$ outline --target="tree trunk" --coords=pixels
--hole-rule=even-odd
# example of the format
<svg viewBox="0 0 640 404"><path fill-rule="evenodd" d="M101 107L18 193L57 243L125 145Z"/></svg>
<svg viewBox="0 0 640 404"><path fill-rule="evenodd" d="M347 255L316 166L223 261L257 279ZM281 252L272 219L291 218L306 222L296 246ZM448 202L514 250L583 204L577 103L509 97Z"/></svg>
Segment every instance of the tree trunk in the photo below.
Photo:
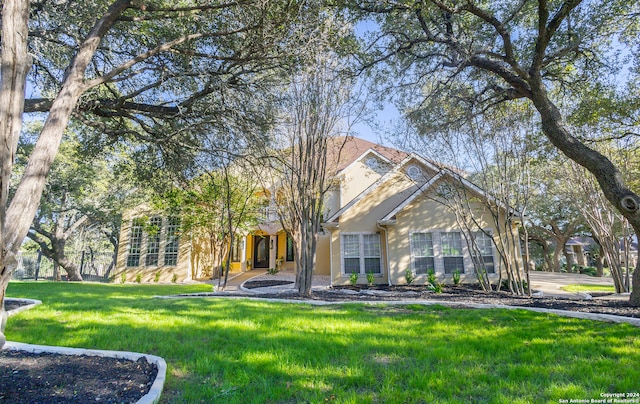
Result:
<svg viewBox="0 0 640 404"><path fill-rule="evenodd" d="M632 290L629 301L631 305L636 307L640 307L640 260L638 260L634 271L632 275Z"/></svg>
<svg viewBox="0 0 640 404"><path fill-rule="evenodd" d="M555 272L561 272L560 264L560 260L559 260L561 252L561 247L556 242L556 247L553 253L553 266L552 271Z"/></svg>
<svg viewBox="0 0 640 404"><path fill-rule="evenodd" d="M53 271L52 280L56 282L61 282L62 280L60 272L60 266L54 259L53 264Z"/></svg>
<svg viewBox="0 0 640 404"><path fill-rule="evenodd" d="M67 274L68 281L83 281L80 271L77 265L70 260L65 256L56 258L53 263L60 266L64 269Z"/></svg>
<svg viewBox="0 0 640 404"><path fill-rule="evenodd" d="M626 186L621 173L608 158L587 146L570 134L565 125L559 110L548 98L541 76L537 74L533 74L530 81L531 87L531 99L541 118L543 132L550 141L569 158L585 168L594 175L605 197L628 221L634 230L636 236L640 237L640 197ZM630 303L636 306L640 306L640 274L635 270L632 280L632 290L630 298Z"/></svg>
<svg viewBox="0 0 640 404"><path fill-rule="evenodd" d="M599 255L594 258L596 266L596 276L599 277L603 277L604 275L604 266L603 261L604 251L602 247L603 246L599 246Z"/></svg>
<svg viewBox="0 0 640 404"><path fill-rule="evenodd" d="M9 198L9 188L15 156L22 124L22 112L24 108L24 102L27 73L31 65L31 59L28 53L27 43L28 33L28 19L30 7L30 0L4 0L2 6L2 39L0 81L0 206L0 350L4 345L6 338L4 334L7 317L4 304L5 293L12 274L17 266L16 255L22 241L10 243L6 230L7 218L7 205Z"/></svg>
<svg viewBox="0 0 640 404"><path fill-rule="evenodd" d="M63 238L58 240L52 240L52 246L51 257L55 265L63 268L67 274L67 281L83 281L80 271L77 265L73 261L69 260L65 253L66 239Z"/></svg>
<svg viewBox="0 0 640 404"><path fill-rule="evenodd" d="M296 249L298 250L296 260L296 285L299 295L303 297L310 297L312 292L312 287L313 269L315 266L316 240L316 232L311 228L309 228L306 211L302 216L301 227L299 234L295 238Z"/></svg>
<svg viewBox="0 0 640 404"><path fill-rule="evenodd" d="M567 250L566 245L562 250L564 257L565 255L566 263L566 272L568 273L572 273L573 271L573 267L575 263L574 257L572 253L568 251Z"/></svg>

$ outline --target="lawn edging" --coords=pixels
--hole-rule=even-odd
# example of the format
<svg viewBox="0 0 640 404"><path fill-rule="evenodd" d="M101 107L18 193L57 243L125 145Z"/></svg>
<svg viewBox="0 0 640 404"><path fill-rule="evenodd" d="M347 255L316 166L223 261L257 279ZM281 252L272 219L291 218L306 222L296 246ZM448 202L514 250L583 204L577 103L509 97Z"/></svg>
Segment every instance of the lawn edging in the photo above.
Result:
<svg viewBox="0 0 640 404"><path fill-rule="evenodd" d="M352 304L385 305L401 305L416 304L428 306L431 305L438 305L455 308L490 309L525 310L542 313L553 314L566 317L616 323L625 323L633 326L640 327L640 318L627 317L615 315L542 308L479 303L426 300L391 300L387 301L381 300L353 301L298 300L294 299L272 298L258 298L250 296L226 296L219 294L200 294L188 295L154 296L154 298L168 299L189 298L211 298L244 299L258 301L280 303L305 304L320 306Z"/></svg>
<svg viewBox="0 0 640 404"><path fill-rule="evenodd" d="M14 309L6 311L8 317L19 313L23 311L28 310L43 303L40 300L23 298L5 298L5 302L10 301L22 303L25 303Z"/></svg>
<svg viewBox="0 0 640 404"><path fill-rule="evenodd" d="M13 350L17 350L34 353L52 353L66 355L83 355L126 359L134 362L143 357L150 363L156 364L157 370L157 375L148 393L139 399L135 404L153 404L159 401L166 379L167 364L165 360L158 356L133 352L89 349L76 348L53 346L37 345L7 341L2 349ZM14 298L10 300L28 303L13 310L7 311L7 315L11 316L23 311L30 309L42 303L41 301L33 299Z"/></svg>
<svg viewBox="0 0 640 404"><path fill-rule="evenodd" d="M155 364L158 371L155 379L148 393L138 400L136 404L149 404L158 403L165 383L167 366L165 360L158 356L139 353L123 351L115 351L64 347L37 345L7 341L3 349L24 351L32 353L52 353L66 355L83 355L126 359L134 362L143 357L149 362Z"/></svg>

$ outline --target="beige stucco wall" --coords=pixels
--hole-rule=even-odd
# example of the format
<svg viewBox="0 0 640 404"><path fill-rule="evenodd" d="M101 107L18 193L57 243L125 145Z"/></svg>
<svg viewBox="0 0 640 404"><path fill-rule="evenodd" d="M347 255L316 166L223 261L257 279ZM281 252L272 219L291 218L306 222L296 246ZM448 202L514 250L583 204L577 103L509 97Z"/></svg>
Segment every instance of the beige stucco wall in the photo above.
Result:
<svg viewBox="0 0 640 404"><path fill-rule="evenodd" d="M314 272L315 275L330 275L330 261L331 257L330 252L330 242L331 238L330 234L327 232L318 235L316 250L316 264Z"/></svg>
<svg viewBox="0 0 640 404"><path fill-rule="evenodd" d="M361 161L356 161L343 170L341 177L340 200L340 207L344 206L350 202L371 185L381 178L381 174L374 171L364 164L365 158Z"/></svg>
<svg viewBox="0 0 640 404"><path fill-rule="evenodd" d="M401 173L396 173L373 191L364 196L341 216L339 222L339 228L332 230L331 241L332 257L331 261L332 271L332 283L338 285L349 283L349 275L342 273L341 234L365 234L380 233L382 264L382 274L376 277L375 284L388 284L387 252L385 246L385 235L376 222L391 211L417 189L417 185L409 180ZM361 274L359 283L366 283L366 276Z"/></svg>
<svg viewBox="0 0 640 404"><path fill-rule="evenodd" d="M445 276L439 242L440 233L445 232L460 231L454 214L444 205L434 200L435 195L418 197L396 215L394 225L378 226L378 222L397 207L422 184L417 184L400 172L389 176L391 177L364 197L340 216L338 228L331 229L331 249L332 283L337 285L349 283L349 276L342 274L341 235L352 233L379 233L381 238L382 276L376 279L376 283L405 284L405 272L411 265L410 234L414 232L428 232L434 234L435 271L440 281L451 282L452 275ZM496 238L499 233L494 227L491 215L480 202L472 202L474 214L482 228L491 232ZM463 236L462 242L465 273L461 274L462 281L475 282L476 278L470 253ZM494 262L496 266L496 274L491 276L497 279L501 269L499 256L494 245ZM427 275L418 275L413 283L422 284L427 282ZM359 283L366 283L365 276L361 274ZM519 257L519 249L512 253ZM428 189L437 189L437 183ZM518 232L514 227L511 231Z"/></svg>
<svg viewBox="0 0 640 404"><path fill-rule="evenodd" d="M411 267L410 235L415 232L431 233L434 239L434 253L435 273L439 280L448 283L452 282L452 274L445 275L444 270L440 245L440 235L444 232L455 232L460 230L454 214L444 205L432 199L436 197L432 195L418 198L409 206L396 215L396 224L387 227L390 256L395 258L389 261L391 280L393 284L406 284L405 271ZM492 217L479 202L472 202L472 207L479 225L493 234L498 234L494 226ZM461 282L475 282L476 278L470 253L463 236L462 244L465 272L461 274ZM418 274L413 283L420 284L427 284L427 274ZM493 254L496 265L496 274L491 277L497 279L500 266L498 256L494 248Z"/></svg>
<svg viewBox="0 0 640 404"><path fill-rule="evenodd" d="M115 282L122 283L123 275L126 282L135 282L140 274L140 282L182 282L191 278L190 263L190 242L186 236L181 235L179 242L177 266L145 266L146 250L146 233L143 232L143 236L142 249L140 257L140 265L135 267L127 267L127 259L129 252L130 229L133 219L139 217L150 217L150 210L145 206L140 206L136 208L128 211L123 216L120 234L118 254L116 263ZM160 249L158 263L164 262L164 249L166 242L166 217L163 217L163 224L160 236Z"/></svg>

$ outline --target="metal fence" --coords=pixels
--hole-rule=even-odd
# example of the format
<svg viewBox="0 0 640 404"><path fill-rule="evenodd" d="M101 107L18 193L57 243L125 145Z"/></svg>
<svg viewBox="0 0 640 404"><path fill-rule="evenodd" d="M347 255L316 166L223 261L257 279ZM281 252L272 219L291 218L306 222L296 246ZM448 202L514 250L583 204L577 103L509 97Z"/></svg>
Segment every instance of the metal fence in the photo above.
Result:
<svg viewBox="0 0 640 404"><path fill-rule="evenodd" d="M77 264L80 270L83 280L102 282L108 282L114 266L113 258L113 253L109 252L103 252L84 251L69 255L68 258ZM54 280L54 268L53 261L46 257L39 251L36 252L20 252L18 255L18 266L14 272L12 278L18 280ZM66 280L66 273L63 268L59 268L60 275L63 280Z"/></svg>

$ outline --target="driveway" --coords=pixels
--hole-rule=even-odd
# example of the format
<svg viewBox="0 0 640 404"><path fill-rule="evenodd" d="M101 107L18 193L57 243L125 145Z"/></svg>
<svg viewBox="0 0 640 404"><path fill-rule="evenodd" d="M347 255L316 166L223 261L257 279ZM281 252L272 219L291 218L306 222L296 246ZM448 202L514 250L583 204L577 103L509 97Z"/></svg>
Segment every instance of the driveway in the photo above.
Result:
<svg viewBox="0 0 640 404"><path fill-rule="evenodd" d="M613 282L611 278L603 277L594 277L582 274L563 273L559 273L536 271L531 271L530 276L532 290L542 292L544 296L553 297L576 298L583 298L584 296L580 294L565 291L559 288L566 285L575 284L604 285L609 285L613 286ZM622 297L628 299L627 295Z"/></svg>

